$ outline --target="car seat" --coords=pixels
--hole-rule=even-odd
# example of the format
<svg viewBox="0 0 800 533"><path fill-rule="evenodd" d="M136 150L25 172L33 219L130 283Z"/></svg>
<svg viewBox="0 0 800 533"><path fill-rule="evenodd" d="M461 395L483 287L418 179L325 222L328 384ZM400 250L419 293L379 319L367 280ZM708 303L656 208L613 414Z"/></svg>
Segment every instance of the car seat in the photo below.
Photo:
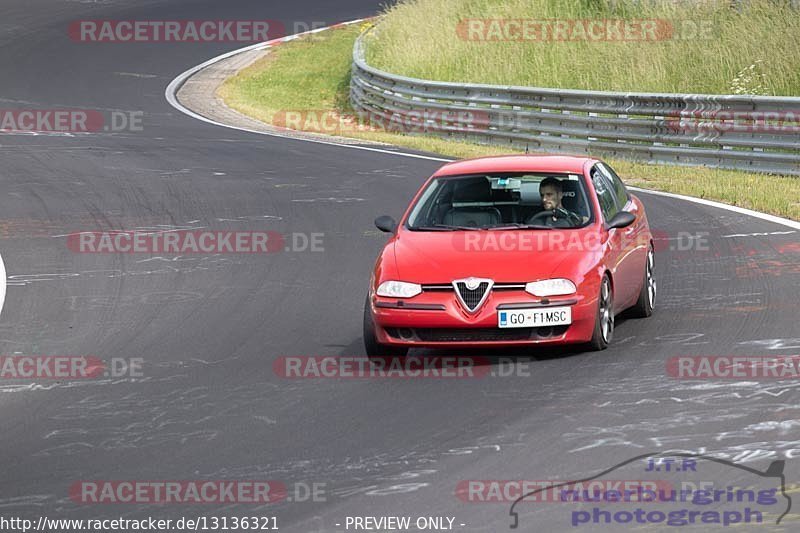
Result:
<svg viewBox="0 0 800 533"><path fill-rule="evenodd" d="M483 177L458 185L453 194L453 206L444 216L442 223L447 225L477 227L484 227L497 225L501 223L502 219L500 211L495 206L465 205L461 206L456 204L483 203L491 202L492 198L491 183Z"/></svg>

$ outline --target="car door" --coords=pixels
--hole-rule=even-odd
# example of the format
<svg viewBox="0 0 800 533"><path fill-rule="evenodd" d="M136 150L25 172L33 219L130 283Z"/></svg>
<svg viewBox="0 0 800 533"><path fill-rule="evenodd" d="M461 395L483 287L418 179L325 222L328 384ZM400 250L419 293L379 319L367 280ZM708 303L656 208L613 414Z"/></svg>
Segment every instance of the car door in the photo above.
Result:
<svg viewBox="0 0 800 533"><path fill-rule="evenodd" d="M625 244L623 238L623 231L614 228L608 229L605 235L606 241L605 259L607 267L611 272L614 286L614 310L618 312L630 297L630 289L626 285L624 279L624 269L622 265L625 253ZM591 169L591 178L600 208L604 224L606 224L619 212L615 192L610 181L601 167L597 164Z"/></svg>
<svg viewBox="0 0 800 533"><path fill-rule="evenodd" d="M643 230L642 218L637 204L632 200L619 176L606 163L598 163L596 166L608 185L614 198L617 211L625 210L633 214L637 218L629 227L613 230L619 235L621 251L617 268L617 275L619 302L626 307L633 304L638 296L643 281L644 263L646 259L646 248L641 244L645 241L640 237Z"/></svg>

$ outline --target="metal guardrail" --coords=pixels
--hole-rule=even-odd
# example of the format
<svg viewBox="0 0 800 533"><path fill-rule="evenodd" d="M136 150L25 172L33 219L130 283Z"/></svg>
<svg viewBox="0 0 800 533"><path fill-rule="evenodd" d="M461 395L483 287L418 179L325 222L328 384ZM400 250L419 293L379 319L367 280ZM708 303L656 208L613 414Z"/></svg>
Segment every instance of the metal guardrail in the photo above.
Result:
<svg viewBox="0 0 800 533"><path fill-rule="evenodd" d="M361 115L385 125L402 124L404 130L544 152L602 155L651 162L684 165L697 165L772 173L800 175L800 98L755 96L601 92L429 81L392 74L370 66L365 62L364 41L369 30L358 38L354 47L350 97L353 108Z"/></svg>

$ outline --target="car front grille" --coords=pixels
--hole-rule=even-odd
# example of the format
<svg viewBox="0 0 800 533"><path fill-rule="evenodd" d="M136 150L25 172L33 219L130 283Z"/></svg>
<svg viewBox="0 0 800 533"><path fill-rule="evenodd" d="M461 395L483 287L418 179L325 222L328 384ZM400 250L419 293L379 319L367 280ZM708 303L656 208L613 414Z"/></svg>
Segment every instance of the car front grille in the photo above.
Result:
<svg viewBox="0 0 800 533"><path fill-rule="evenodd" d="M439 342L513 341L529 340L532 332L532 328L505 329L483 328L458 329L442 328L432 328L428 329L418 328L414 331L421 341Z"/></svg>
<svg viewBox="0 0 800 533"><path fill-rule="evenodd" d="M488 282L481 282L476 289L472 290L468 289L465 282L456 282L455 285L458 292L464 304L469 311L475 311L477 307L481 304L490 285Z"/></svg>

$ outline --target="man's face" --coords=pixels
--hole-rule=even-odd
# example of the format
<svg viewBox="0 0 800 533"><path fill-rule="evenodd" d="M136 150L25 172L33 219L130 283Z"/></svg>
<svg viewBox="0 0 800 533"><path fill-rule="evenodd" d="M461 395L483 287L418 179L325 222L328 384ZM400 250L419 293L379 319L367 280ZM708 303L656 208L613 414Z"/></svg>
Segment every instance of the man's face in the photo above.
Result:
<svg viewBox="0 0 800 533"><path fill-rule="evenodd" d="M561 202L563 197L563 192L558 191L556 187L549 185L547 185L540 188L540 193L542 200L542 205L545 210L553 210L557 208L561 208L562 206Z"/></svg>

